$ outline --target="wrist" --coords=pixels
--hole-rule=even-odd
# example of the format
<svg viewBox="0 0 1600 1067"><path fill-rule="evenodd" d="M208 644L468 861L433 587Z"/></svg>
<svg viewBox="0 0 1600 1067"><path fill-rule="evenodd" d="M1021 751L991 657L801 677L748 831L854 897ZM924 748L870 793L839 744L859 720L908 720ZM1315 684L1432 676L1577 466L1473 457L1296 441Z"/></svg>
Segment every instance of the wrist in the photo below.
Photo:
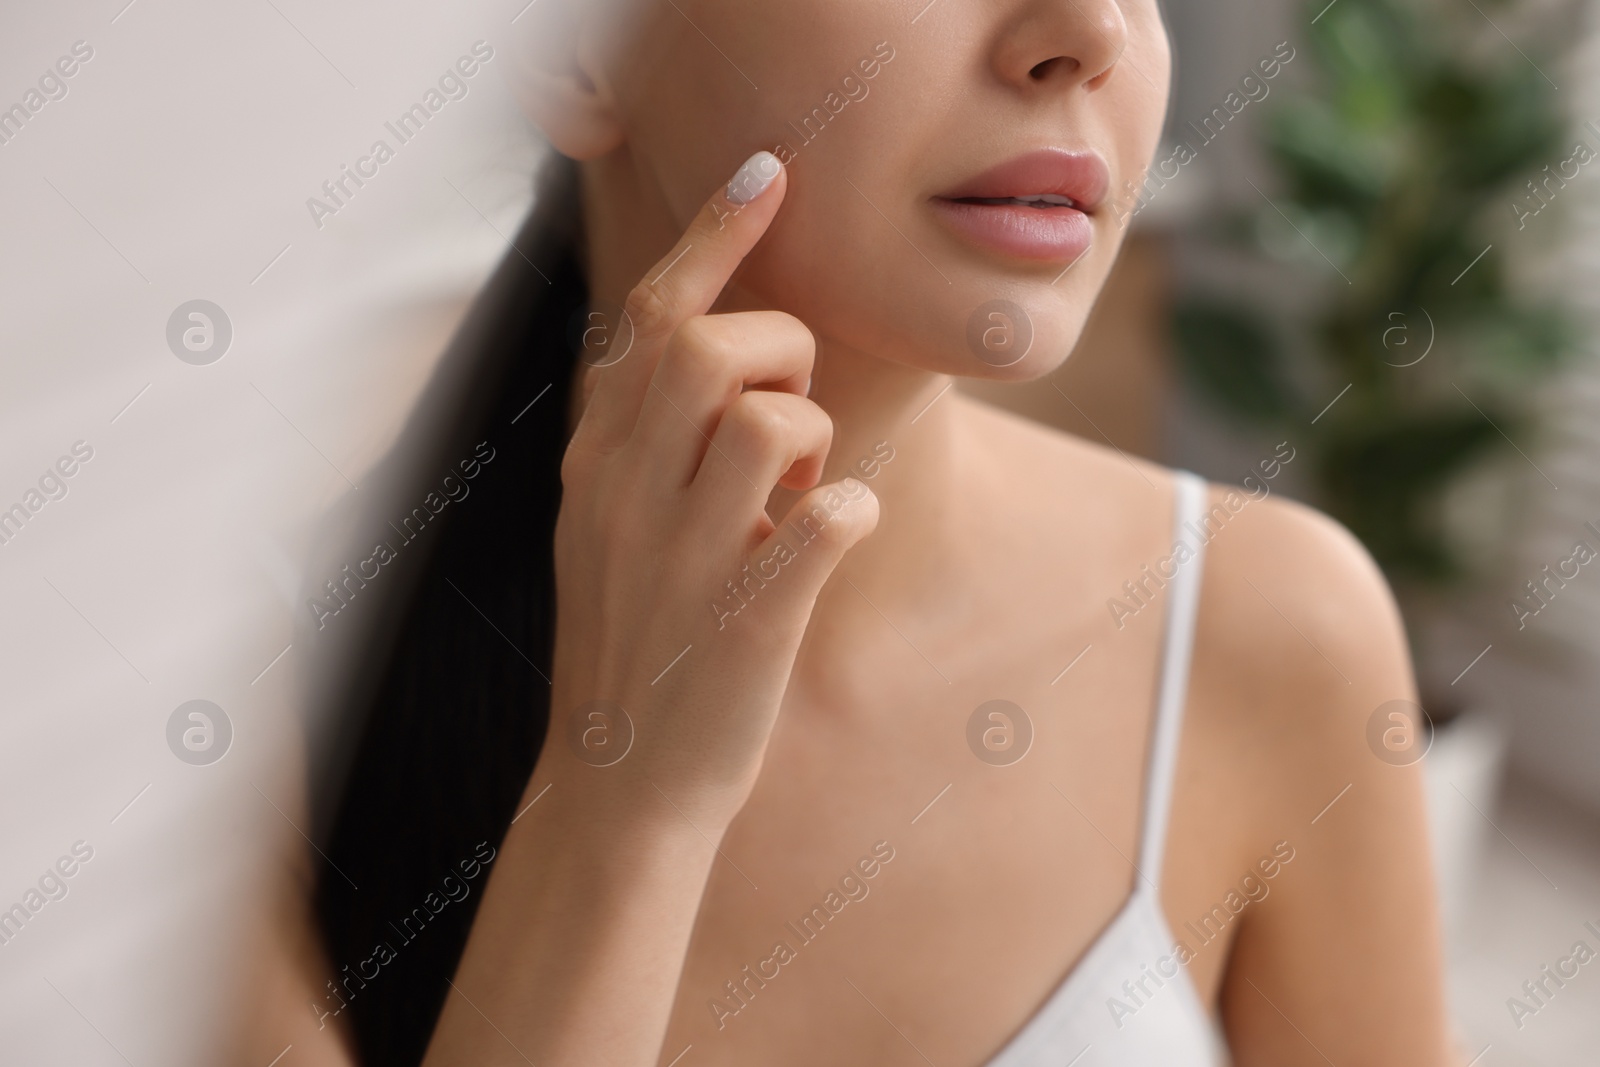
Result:
<svg viewBox="0 0 1600 1067"><path fill-rule="evenodd" d="M535 820L555 824L574 836L610 841L632 848L676 847L678 841L701 844L714 851L748 795L748 790L685 782L680 776L656 774L641 759L607 767L588 766L558 744L548 744L518 802L513 830Z"/></svg>
<svg viewBox="0 0 1600 1067"><path fill-rule="evenodd" d="M553 699L546 738L535 771L517 810L532 802L547 784L581 798L585 808L614 826L637 825L643 831L676 823L697 830L716 843L744 805L754 785L760 767L719 768L715 753L695 744L667 744L657 728L661 715L633 717L617 702L597 698L579 703ZM557 681L557 693L565 688Z"/></svg>

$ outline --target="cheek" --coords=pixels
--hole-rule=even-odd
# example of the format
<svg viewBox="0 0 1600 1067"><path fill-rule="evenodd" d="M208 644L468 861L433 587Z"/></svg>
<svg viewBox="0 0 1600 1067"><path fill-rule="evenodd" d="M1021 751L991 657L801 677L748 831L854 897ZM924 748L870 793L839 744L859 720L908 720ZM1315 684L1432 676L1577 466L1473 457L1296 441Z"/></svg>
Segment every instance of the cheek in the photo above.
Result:
<svg viewBox="0 0 1600 1067"><path fill-rule="evenodd" d="M1161 143L1170 94L1172 57L1169 39L1154 4L1137 3L1125 7L1130 39L1122 57L1123 75L1118 84L1103 91L1099 115L1100 137L1113 171L1112 198L1130 181L1138 185L1153 160L1169 155L1172 145Z"/></svg>
<svg viewBox="0 0 1600 1067"><path fill-rule="evenodd" d="M638 45L623 68L615 72L629 122L629 138L662 191L674 222L684 227L714 189L757 149L777 150L786 143L808 155L815 151L796 130L819 107L828 118L823 140L835 140L836 128L850 119L852 110L873 107L877 81L863 81L858 67L879 42L900 31L896 10L851 0L805 0L783 4L752 3L748 0L676 0L675 4L655 4L636 34ZM866 98L853 102L846 93L846 79L853 77ZM839 116L829 115L825 102L830 93L845 104Z"/></svg>

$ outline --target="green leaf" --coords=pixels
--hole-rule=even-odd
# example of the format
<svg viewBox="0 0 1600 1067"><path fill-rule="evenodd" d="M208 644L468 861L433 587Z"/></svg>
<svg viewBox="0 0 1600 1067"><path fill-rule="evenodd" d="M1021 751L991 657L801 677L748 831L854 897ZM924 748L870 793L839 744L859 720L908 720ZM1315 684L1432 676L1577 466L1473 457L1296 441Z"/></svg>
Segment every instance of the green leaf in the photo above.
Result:
<svg viewBox="0 0 1600 1067"><path fill-rule="evenodd" d="M1261 318L1244 307L1196 300L1182 303L1174 311L1173 330L1184 372L1201 392L1224 411L1260 424L1273 424L1290 416L1301 407L1283 375L1281 354L1276 340Z"/></svg>
<svg viewBox="0 0 1600 1067"><path fill-rule="evenodd" d="M1548 308L1508 306L1481 310L1470 325L1469 342L1465 347L1466 356L1480 372L1503 382L1536 377L1558 365L1566 354L1573 350L1578 339L1570 321L1557 311Z"/></svg>
<svg viewBox="0 0 1600 1067"><path fill-rule="evenodd" d="M1357 208L1368 208L1380 198L1395 172L1395 161L1372 139L1362 137L1342 123L1334 111L1323 102L1301 98L1285 101L1269 118L1264 139L1279 166L1289 175L1291 192L1301 201L1312 202L1327 200Z"/></svg>
<svg viewBox="0 0 1600 1067"><path fill-rule="evenodd" d="M1438 181L1448 188L1469 193L1487 192L1509 182L1530 178L1546 164L1559 161L1567 124L1554 98L1555 92L1536 70L1524 63L1498 74L1449 68L1438 71L1427 83L1418 102L1419 117L1431 128L1431 139L1436 147Z"/></svg>

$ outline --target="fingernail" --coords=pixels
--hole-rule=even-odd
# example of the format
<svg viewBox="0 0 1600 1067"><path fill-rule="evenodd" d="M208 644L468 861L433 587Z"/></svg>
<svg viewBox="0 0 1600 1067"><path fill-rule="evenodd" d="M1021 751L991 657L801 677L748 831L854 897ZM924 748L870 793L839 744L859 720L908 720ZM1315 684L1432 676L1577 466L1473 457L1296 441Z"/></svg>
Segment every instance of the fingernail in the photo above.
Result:
<svg viewBox="0 0 1600 1067"><path fill-rule="evenodd" d="M808 398L811 394L811 390L813 379L812 377L808 377L804 395Z"/></svg>
<svg viewBox="0 0 1600 1067"><path fill-rule="evenodd" d="M763 150L750 157L736 173L728 184L726 194L729 201L737 206L745 206L752 202L769 188L783 167L773 152Z"/></svg>

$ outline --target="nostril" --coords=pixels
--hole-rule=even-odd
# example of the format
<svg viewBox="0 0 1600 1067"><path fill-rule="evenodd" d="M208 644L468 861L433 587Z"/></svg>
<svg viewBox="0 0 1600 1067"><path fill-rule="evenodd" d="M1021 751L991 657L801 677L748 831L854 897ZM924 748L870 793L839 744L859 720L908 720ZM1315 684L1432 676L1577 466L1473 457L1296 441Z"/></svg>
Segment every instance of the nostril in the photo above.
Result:
<svg viewBox="0 0 1600 1067"><path fill-rule="evenodd" d="M1057 56L1037 64L1029 70L1029 75L1033 80L1040 81L1047 79L1055 71L1063 66L1076 67L1078 63L1069 57L1063 56Z"/></svg>

